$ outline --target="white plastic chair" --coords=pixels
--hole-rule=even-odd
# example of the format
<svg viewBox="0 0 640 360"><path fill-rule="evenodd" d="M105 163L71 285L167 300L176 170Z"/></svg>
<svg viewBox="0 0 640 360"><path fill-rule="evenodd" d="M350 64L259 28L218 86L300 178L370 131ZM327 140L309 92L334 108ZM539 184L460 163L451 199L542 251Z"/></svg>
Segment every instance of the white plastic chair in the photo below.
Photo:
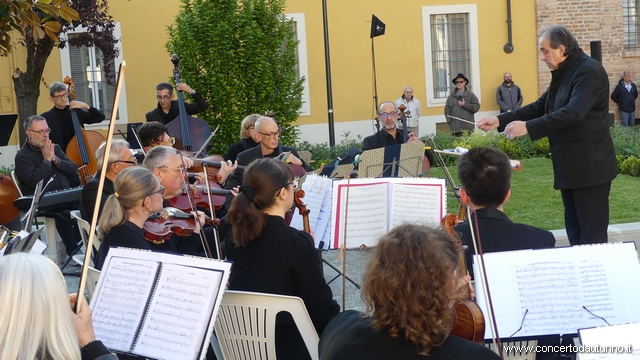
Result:
<svg viewBox="0 0 640 360"><path fill-rule="evenodd" d="M11 178L19 193L21 197L23 196L22 192L17 181L17 179L15 175L15 170L13 170L10 175L11 175Z"/></svg>
<svg viewBox="0 0 640 360"><path fill-rule="evenodd" d="M79 210L74 210L70 212L71 218L76 220L80 234L84 244L85 250L85 254L87 251L87 246L89 238L90 230L91 226L86 220L82 219L81 215ZM90 253L91 259L90 265L93 266L93 256L99 249L101 242L97 237L94 237L93 247L93 251ZM75 255L73 259L76 262L80 261L81 265L85 257L82 255Z"/></svg>
<svg viewBox="0 0 640 360"><path fill-rule="evenodd" d="M86 288L88 295L88 301L90 302L91 299L96 288L96 285L100 277L100 270L98 270L90 266L89 266L87 271Z"/></svg>
<svg viewBox="0 0 640 360"><path fill-rule="evenodd" d="M276 359L275 346L275 322L276 316L279 312L285 311L291 314L313 360L318 360L318 346L319 338L302 300L298 297L259 293L236 291L226 291L223 296L215 325L215 334L218 340L224 360Z"/></svg>

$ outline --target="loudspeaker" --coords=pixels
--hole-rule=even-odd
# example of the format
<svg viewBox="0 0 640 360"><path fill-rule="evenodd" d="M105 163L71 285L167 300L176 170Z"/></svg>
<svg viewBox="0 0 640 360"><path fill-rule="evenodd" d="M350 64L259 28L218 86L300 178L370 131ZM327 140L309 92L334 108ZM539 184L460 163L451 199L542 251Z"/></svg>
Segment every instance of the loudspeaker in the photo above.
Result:
<svg viewBox="0 0 640 360"><path fill-rule="evenodd" d="M373 38L382 35L384 35L386 26L383 22L379 20L376 16L372 14L371 27L370 34L370 38Z"/></svg>
<svg viewBox="0 0 640 360"><path fill-rule="evenodd" d="M602 46L601 41L597 40L599 41L590 41L591 56L594 60L595 59L602 64Z"/></svg>

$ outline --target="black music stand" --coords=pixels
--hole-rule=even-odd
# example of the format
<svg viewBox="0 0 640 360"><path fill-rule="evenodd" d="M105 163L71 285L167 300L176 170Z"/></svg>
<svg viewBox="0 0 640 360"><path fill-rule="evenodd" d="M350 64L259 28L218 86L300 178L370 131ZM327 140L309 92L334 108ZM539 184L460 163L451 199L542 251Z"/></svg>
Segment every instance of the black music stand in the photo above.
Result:
<svg viewBox="0 0 640 360"><path fill-rule="evenodd" d="M7 146L8 144L14 128L16 120L18 116L17 114L0 114L0 146Z"/></svg>
<svg viewBox="0 0 640 360"><path fill-rule="evenodd" d="M361 285L360 285L348 276L345 275L345 274L332 264L327 261L327 260L323 258L322 254L324 250L324 241L320 241L319 245L317 249L319 255L322 261L322 263L326 264L328 266L337 273L331 280L327 281L327 284L329 284L340 277L345 277L345 279L353 284L356 288L361 289Z"/></svg>
<svg viewBox="0 0 640 360"><path fill-rule="evenodd" d="M136 138L134 134L134 131L136 131L138 127L143 123L140 122L138 123L128 123L127 126L127 141L129 142L131 150L132 149L142 149L141 145Z"/></svg>

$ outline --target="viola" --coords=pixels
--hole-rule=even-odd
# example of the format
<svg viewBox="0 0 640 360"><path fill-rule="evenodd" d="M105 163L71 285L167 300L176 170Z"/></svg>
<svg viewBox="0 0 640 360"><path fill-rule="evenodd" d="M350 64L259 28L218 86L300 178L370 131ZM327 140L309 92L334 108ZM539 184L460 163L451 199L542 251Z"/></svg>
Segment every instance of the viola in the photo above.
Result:
<svg viewBox="0 0 640 360"><path fill-rule="evenodd" d="M162 244L175 233L179 236L189 236L193 234L197 227L196 220L192 214L183 212L176 209L166 208L159 212L152 214L145 222L143 226L145 233L144 237L146 239L154 244Z"/></svg>
<svg viewBox="0 0 640 360"><path fill-rule="evenodd" d="M310 233L310 228L309 217L310 211L302 201L301 199L304 198L305 194L304 190L300 189L294 193L294 206L299 210L299 214L303 217L303 231Z"/></svg>
<svg viewBox="0 0 640 360"><path fill-rule="evenodd" d="M97 162L95 157L95 153L98 148L106 139L98 131L86 130L82 128L75 109L70 111L75 134L67 146L66 155L78 166L78 170L83 185L91 179L98 170ZM75 97L75 89L73 81L70 76L65 76L64 83L68 85L68 94L69 104Z"/></svg>
<svg viewBox="0 0 640 360"><path fill-rule="evenodd" d="M462 289L463 295L454 302L454 326L450 334L484 345L485 323L482 311L475 301L471 300L468 285ZM458 217L454 214L448 214L442 219L442 224L449 234L455 238L458 249L458 274L462 275L467 273L467 268L464 253L466 246L462 246L462 243L453 227L458 224Z"/></svg>
<svg viewBox="0 0 640 360"><path fill-rule="evenodd" d="M208 184L198 185L189 185L184 188L182 193L173 198L169 199L171 206L184 211L191 211L192 207L191 202L189 198L192 197L193 203L196 207L204 207L209 208L211 203L216 211L225 204L226 196L231 194L231 190L222 189L222 188L217 182L209 180ZM212 204L209 200L209 192L211 195Z"/></svg>
<svg viewBox="0 0 640 360"><path fill-rule="evenodd" d="M168 132L176 137L174 147L180 150L193 151L201 148L205 143L211 134L211 128L205 121L187 115L184 103L183 95L181 91L177 91L178 95L179 115L177 118L167 124ZM171 60L174 65L173 71L176 85L180 83L181 73L179 65L180 60L178 56L173 54Z"/></svg>

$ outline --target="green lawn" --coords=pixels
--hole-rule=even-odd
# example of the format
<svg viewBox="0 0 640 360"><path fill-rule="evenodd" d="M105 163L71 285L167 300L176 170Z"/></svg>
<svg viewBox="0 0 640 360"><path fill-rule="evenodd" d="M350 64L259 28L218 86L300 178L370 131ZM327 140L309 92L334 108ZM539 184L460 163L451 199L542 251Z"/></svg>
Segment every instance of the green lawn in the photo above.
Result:
<svg viewBox="0 0 640 360"><path fill-rule="evenodd" d="M553 188L553 173L551 160L544 158L522 159L523 167L522 172L512 171L512 196L505 206L505 212L514 222L523 223L549 230L564 228L563 207L560 192ZM640 222L640 196L637 195L640 188L640 179L626 175L618 175L612 184L610 199L610 224ZM449 196L447 200L449 212L457 213L458 203L453 197ZM433 168L430 177L443 178L443 171L439 168ZM451 166L449 170L457 185L459 184L455 167Z"/></svg>

